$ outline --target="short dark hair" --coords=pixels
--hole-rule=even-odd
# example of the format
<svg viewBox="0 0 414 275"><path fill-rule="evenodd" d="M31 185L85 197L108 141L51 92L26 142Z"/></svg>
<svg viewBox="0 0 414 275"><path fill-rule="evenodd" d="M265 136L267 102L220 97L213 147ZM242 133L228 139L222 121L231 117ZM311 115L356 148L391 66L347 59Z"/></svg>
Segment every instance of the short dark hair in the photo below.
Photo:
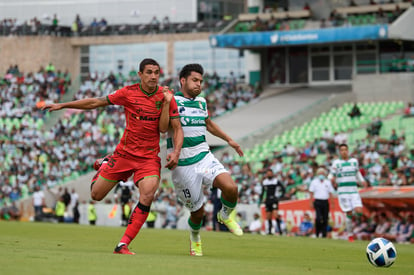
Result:
<svg viewBox="0 0 414 275"><path fill-rule="evenodd" d="M348 148L348 145L344 143L342 143L337 147L339 148L344 147Z"/></svg>
<svg viewBox="0 0 414 275"><path fill-rule="evenodd" d="M202 76L204 73L203 67L199 64L195 63L191 64L188 64L184 66L181 70L179 75L179 79L183 78L187 78L191 73L192 72L196 72L201 74Z"/></svg>
<svg viewBox="0 0 414 275"><path fill-rule="evenodd" d="M142 73L143 72L146 65L154 65L159 67L160 69L160 67L159 63L155 60L150 58L147 58L142 60L139 66L139 71Z"/></svg>

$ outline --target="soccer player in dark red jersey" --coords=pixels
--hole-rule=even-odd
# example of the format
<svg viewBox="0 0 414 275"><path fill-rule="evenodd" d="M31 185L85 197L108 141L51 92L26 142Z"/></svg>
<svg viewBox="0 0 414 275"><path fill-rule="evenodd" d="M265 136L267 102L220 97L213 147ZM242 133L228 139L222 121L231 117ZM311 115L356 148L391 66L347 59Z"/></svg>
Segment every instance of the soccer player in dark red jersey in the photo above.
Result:
<svg viewBox="0 0 414 275"><path fill-rule="evenodd" d="M166 167L173 170L177 165L183 141L183 135L176 102L168 87L159 87L160 66L154 59L145 59L140 63L138 75L141 79L141 83L124 87L105 97L84 99L63 103L47 104L41 109L52 111L68 108L77 109L93 109L113 104L124 106L126 121L126 127L123 135L113 154L107 157L106 161L101 163L97 173L92 180L91 189L91 196L93 200L102 200L113 187L121 180L125 180L134 174L134 182L140 193L139 202L132 212L125 232L119 243L114 250L114 254L136 254L128 250L128 245L136 236L147 218L154 195L159 185L161 162L158 155L160 151L159 143L160 137L160 132L166 132L170 124L174 130L174 146L175 150L167 155Z"/></svg>

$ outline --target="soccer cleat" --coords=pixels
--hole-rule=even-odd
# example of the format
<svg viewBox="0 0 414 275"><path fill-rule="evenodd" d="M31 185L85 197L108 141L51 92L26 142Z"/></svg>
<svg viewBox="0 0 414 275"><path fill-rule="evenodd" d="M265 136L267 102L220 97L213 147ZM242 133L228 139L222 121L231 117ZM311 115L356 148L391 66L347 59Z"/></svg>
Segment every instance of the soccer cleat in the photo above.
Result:
<svg viewBox="0 0 414 275"><path fill-rule="evenodd" d="M221 215L221 213L220 211L217 215L217 219L219 223L224 224L229 230L231 232L235 235L238 236L242 236L243 234L243 232L238 223L233 220L233 219L229 217L228 219L223 219Z"/></svg>
<svg viewBox="0 0 414 275"><path fill-rule="evenodd" d="M103 158L98 159L94 162L93 167L95 170L99 170L99 169L103 163L108 161L110 156L112 155L110 154L107 155Z"/></svg>
<svg viewBox="0 0 414 275"><path fill-rule="evenodd" d="M352 235L348 236L348 242L354 242L354 239Z"/></svg>
<svg viewBox="0 0 414 275"><path fill-rule="evenodd" d="M120 246L117 246L114 250L113 254L122 254L135 255L135 253L130 251L127 246L128 245L124 244Z"/></svg>
<svg viewBox="0 0 414 275"><path fill-rule="evenodd" d="M203 256L202 249L202 245L201 241L197 242L192 242L190 238L190 255L193 256Z"/></svg>

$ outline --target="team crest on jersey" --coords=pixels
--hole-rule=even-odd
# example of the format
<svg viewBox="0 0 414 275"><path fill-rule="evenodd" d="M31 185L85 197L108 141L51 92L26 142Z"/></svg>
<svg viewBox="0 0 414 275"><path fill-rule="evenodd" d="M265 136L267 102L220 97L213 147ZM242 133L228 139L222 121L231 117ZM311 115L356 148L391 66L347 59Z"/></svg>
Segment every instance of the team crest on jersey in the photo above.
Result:
<svg viewBox="0 0 414 275"><path fill-rule="evenodd" d="M160 110L162 103L162 101L156 101L155 103L157 110Z"/></svg>
<svg viewBox="0 0 414 275"><path fill-rule="evenodd" d="M179 109L179 113L181 113L185 112L185 107L180 107Z"/></svg>

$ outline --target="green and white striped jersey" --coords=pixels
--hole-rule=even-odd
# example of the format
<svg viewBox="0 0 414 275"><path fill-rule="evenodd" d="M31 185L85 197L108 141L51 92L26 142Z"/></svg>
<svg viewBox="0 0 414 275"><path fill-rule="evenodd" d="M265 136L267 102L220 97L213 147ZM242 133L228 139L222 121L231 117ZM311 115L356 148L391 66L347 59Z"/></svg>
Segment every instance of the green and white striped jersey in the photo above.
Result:
<svg viewBox="0 0 414 275"><path fill-rule="evenodd" d="M353 158L349 158L348 160L338 159L334 160L331 167L331 174L335 177L335 181L338 187L337 191L339 195L343 194L347 194L358 193L358 187L357 183L359 176L359 167L357 159Z"/></svg>
<svg viewBox="0 0 414 275"><path fill-rule="evenodd" d="M196 163L204 158L209 151L209 147L206 141L206 124L205 120L208 118L208 114L206 100L200 96L193 99L185 98L182 93L178 92L174 96L177 103L180 120L183 129L184 139L179 159L178 166L184 166ZM173 131L168 131L167 144L167 153L173 152Z"/></svg>

